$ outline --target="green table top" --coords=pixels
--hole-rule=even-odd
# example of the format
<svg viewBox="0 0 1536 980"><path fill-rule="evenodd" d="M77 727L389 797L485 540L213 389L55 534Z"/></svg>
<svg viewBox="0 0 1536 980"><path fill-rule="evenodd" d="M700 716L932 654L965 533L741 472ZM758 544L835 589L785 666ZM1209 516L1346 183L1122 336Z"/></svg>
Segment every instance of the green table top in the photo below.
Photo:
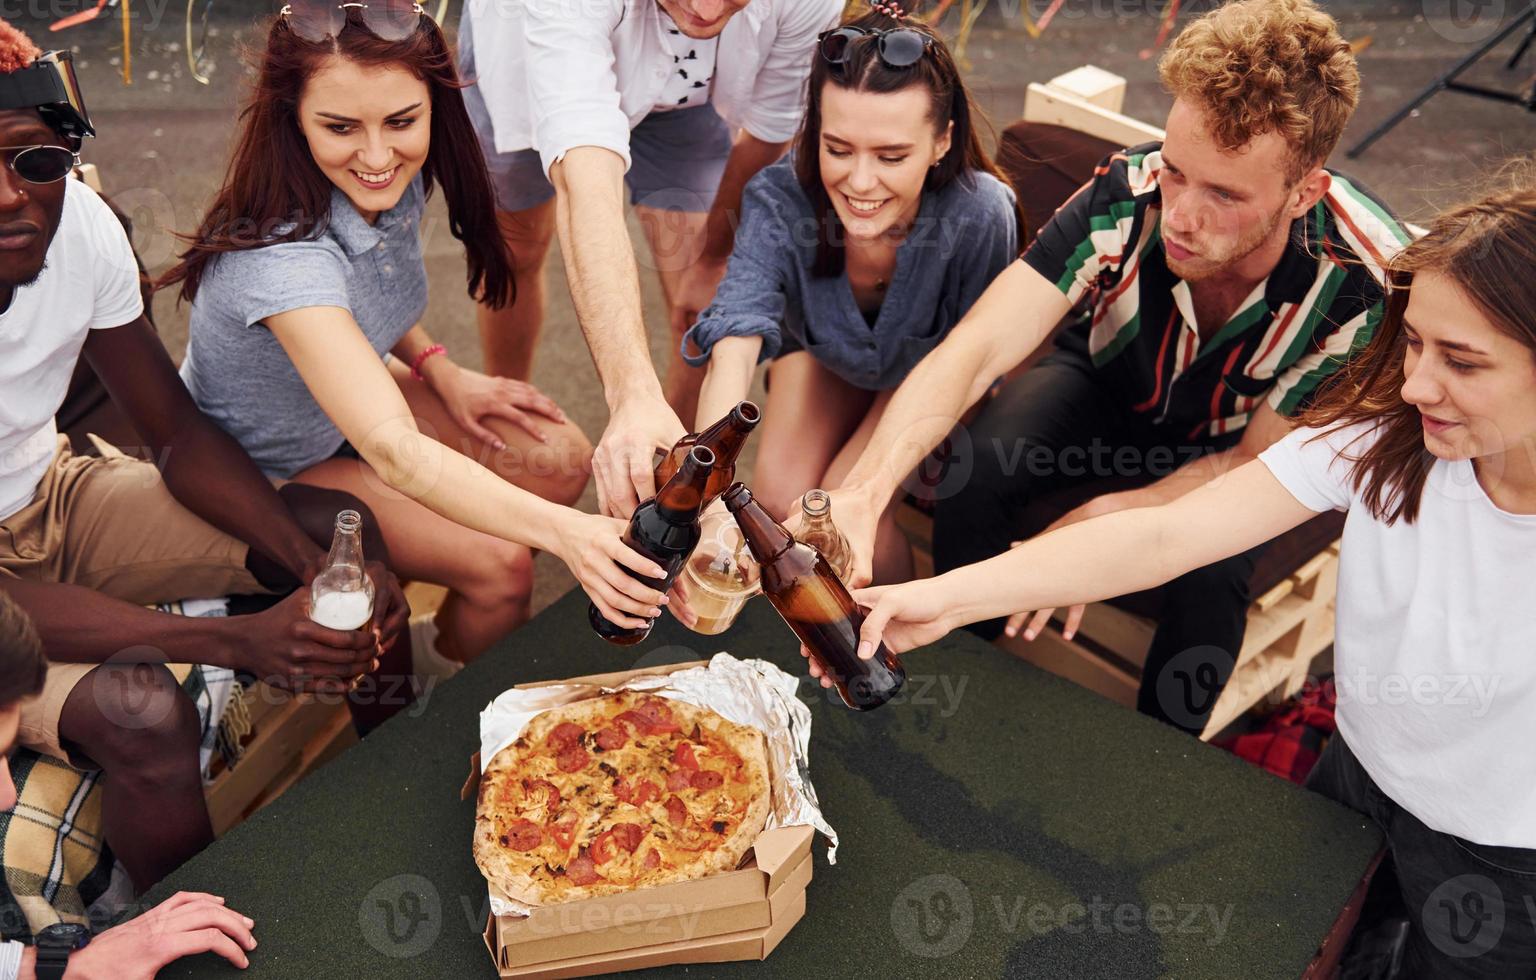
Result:
<svg viewBox="0 0 1536 980"><path fill-rule="evenodd" d="M1054 978L1297 978L1309 962L1381 843L1367 819L1009 656L967 634L958 633L906 659L910 682L899 700L867 715L852 712L807 680L800 693L813 707L811 774L825 813L843 841L834 867L819 839L806 916L765 963L737 963L652 971L735 976L1008 976ZM728 634L701 638L665 616L644 646L610 647L587 629L584 595L571 593L412 709L313 775L176 872L150 895L155 902L180 889L218 892L256 921L259 946L244 974L209 956L175 963L163 977L411 978L496 976L481 937L487 914L486 887L469 853L474 804L458 800L469 757L477 749L477 714L496 694L517 683L706 658L718 651L763 658L802 676L796 643L766 601L752 602Z"/></svg>

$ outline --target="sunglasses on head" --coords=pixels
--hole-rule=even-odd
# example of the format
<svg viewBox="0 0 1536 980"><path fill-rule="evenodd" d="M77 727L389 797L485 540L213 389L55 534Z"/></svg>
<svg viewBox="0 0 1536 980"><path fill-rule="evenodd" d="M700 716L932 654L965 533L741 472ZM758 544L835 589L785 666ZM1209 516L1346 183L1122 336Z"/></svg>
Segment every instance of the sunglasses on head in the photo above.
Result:
<svg viewBox="0 0 1536 980"><path fill-rule="evenodd" d="M0 158L11 171L30 184L49 184L60 180L67 176L80 161L77 153L67 148L53 145L31 145L23 146L0 147Z"/></svg>
<svg viewBox="0 0 1536 980"><path fill-rule="evenodd" d="M291 0L280 9L279 15L293 33L302 39L316 44L338 36L345 26L350 12L356 11L363 26L380 39L393 42L407 39L417 28L426 15L421 5L411 0L369 0L365 2L337 2L333 0Z"/></svg>
<svg viewBox="0 0 1536 980"><path fill-rule="evenodd" d="M859 27L847 26L824 32L818 36L820 56L827 62L840 67L846 64L854 44L864 38L875 38L879 57L887 67L900 69L914 66L934 42L932 37L914 29L902 27L885 30L871 30Z"/></svg>

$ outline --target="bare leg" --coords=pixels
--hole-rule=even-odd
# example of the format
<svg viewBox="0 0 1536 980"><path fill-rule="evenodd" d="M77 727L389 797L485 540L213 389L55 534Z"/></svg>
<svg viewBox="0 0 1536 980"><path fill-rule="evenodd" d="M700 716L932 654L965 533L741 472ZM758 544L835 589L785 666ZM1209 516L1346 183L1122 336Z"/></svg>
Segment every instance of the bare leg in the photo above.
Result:
<svg viewBox="0 0 1536 980"><path fill-rule="evenodd" d="M390 365L391 371L422 431L457 452L477 461L513 484L556 503L571 505L580 497L590 477L592 445L578 426L570 420L562 424L540 417L537 422L550 437L549 444L541 444L524 430L502 419L490 418L484 423L501 438L508 448L499 451L466 432L454 422L440 398L426 383L411 378L407 367L394 358Z"/></svg>
<svg viewBox="0 0 1536 980"><path fill-rule="evenodd" d="M702 250L707 213L674 211L638 206L634 209L646 236L670 314L674 296L683 273L696 261ZM693 420L696 414L699 391L705 369L689 367L682 359L680 349L682 334L689 325L673 325L669 315L668 354L664 389L667 401L682 420Z"/></svg>
<svg viewBox="0 0 1536 980"><path fill-rule="evenodd" d="M533 208L516 212L498 212L498 221L504 238L512 252L516 296L513 304L496 311L483 304L477 306L477 319L481 337L486 373L528 381L546 309L545 262L555 227L554 204L552 200Z"/></svg>
<svg viewBox="0 0 1536 980"><path fill-rule="evenodd" d="M798 508L803 493L822 485L825 472L868 413L875 394L851 386L816 362L808 352L798 351L779 358L771 365L767 400L763 415L753 487L756 498L777 518L783 519Z"/></svg>
<svg viewBox="0 0 1536 980"><path fill-rule="evenodd" d="M872 583L877 584L889 584L906 581L914 577L913 560L909 543L895 521L896 501L882 513L878 526L872 562ZM824 478L823 487L834 488L840 486L866 447L894 392L890 390L880 393L874 400L864 418L830 465Z"/></svg>
<svg viewBox="0 0 1536 980"><path fill-rule="evenodd" d="M77 762L102 769L102 817L104 838L130 875L136 889L142 893L212 842L213 836L199 769L200 724L197 710L167 669L159 665L122 663L101 665L86 675L67 697L60 719L60 738Z"/></svg>

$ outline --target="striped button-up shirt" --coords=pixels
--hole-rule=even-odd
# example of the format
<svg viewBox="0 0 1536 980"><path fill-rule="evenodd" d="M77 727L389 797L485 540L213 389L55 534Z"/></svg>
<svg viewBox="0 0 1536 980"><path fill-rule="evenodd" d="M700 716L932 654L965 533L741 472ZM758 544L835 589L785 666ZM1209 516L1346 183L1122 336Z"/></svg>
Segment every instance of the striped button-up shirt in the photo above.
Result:
<svg viewBox="0 0 1536 980"><path fill-rule="evenodd" d="M1266 400L1281 416L1293 416L1329 377L1370 340L1383 314L1383 266L1410 239L1405 229L1381 202L1345 177L1333 172L1329 190L1313 209L1293 222L1287 248L1276 267L1217 332L1201 340L1189 285L1169 270L1161 237L1160 144L1150 143L1112 155L1041 231L1023 259L1087 311L1082 321L1067 329L1061 344L1087 351L1112 390L1121 392L1137 413L1188 438L1216 437L1242 430L1257 407Z"/></svg>

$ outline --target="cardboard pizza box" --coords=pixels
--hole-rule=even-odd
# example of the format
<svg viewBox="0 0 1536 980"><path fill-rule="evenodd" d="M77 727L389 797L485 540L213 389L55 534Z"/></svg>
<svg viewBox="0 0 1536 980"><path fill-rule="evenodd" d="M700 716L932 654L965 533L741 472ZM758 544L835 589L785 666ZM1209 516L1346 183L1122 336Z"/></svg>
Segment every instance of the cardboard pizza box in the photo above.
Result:
<svg viewBox="0 0 1536 980"><path fill-rule="evenodd" d="M814 827L796 826L762 832L740 869L703 878L537 909L529 916L490 916L484 938L501 976L551 978L584 976L670 964L719 962L765 958L805 911L805 888L811 878ZM613 673L521 684L520 689L559 683L613 685L640 675L663 675L708 663L701 661ZM463 791L465 800L477 797L480 770L478 753Z"/></svg>
<svg viewBox="0 0 1536 980"><path fill-rule="evenodd" d="M699 915L678 921L662 919L594 932L575 933L537 943L507 944L506 920L490 916L484 938L501 976L547 978L588 976L662 965L764 959L805 912L805 890L812 877L813 859L807 850L795 868L783 875L780 887L769 897L743 906L701 910ZM627 933L625 946L611 946L614 932ZM535 952L557 953L553 958L530 959L527 954ZM701 928L708 917L714 921L711 929ZM705 879L687 884L704 884Z"/></svg>

